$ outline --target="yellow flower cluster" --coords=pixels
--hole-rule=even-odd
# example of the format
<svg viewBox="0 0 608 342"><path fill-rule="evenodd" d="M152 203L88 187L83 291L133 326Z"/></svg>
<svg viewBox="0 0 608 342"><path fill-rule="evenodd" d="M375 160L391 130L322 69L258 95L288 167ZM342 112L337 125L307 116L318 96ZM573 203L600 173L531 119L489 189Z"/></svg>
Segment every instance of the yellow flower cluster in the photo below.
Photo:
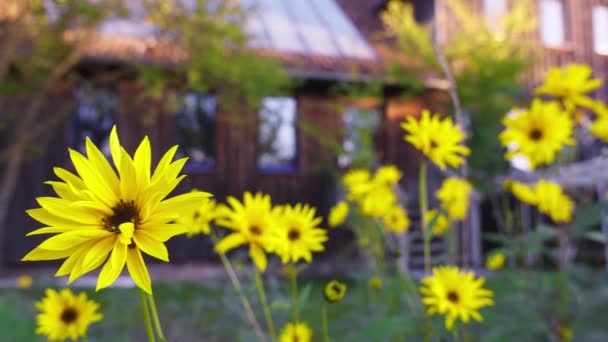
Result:
<svg viewBox="0 0 608 342"><path fill-rule="evenodd" d="M323 243L328 239L326 230L317 226L323 221L320 217L316 217L316 209L308 205L298 204L273 206L269 195L258 193L254 195L245 191L242 203L234 197L228 197L227 201L229 205L219 204L215 212L217 224L233 231L216 244L215 248L216 252L224 254L233 249L245 244L249 244L249 254L258 270L263 271L267 268L267 258L266 253L275 253L282 258L283 263L295 263L301 259L312 262L312 252L324 251Z"/></svg>
<svg viewBox="0 0 608 342"><path fill-rule="evenodd" d="M436 197L441 201L441 207L445 209L451 220L463 220L466 218L470 200L470 197L474 187L465 179L453 177L449 177L444 180L440 188L436 193Z"/></svg>
<svg viewBox="0 0 608 342"><path fill-rule="evenodd" d="M509 181L506 188L511 190L515 197L521 201L530 205L536 206L540 212L549 216L556 223L571 221L574 207L574 203L571 198L566 195L560 185L551 181L541 180L533 185L529 185L522 183L513 181Z"/></svg>
<svg viewBox="0 0 608 342"><path fill-rule="evenodd" d="M590 79L593 70L587 65L579 64L570 64L562 68L557 67L550 70L545 78L545 83L540 86L535 90L536 94L543 95L550 95L556 97L561 101L568 112L573 113L577 107L582 107L591 109L594 107L595 101L586 94L602 86L602 79Z"/></svg>
<svg viewBox="0 0 608 342"><path fill-rule="evenodd" d="M357 205L365 215L376 218L382 219L388 231L396 233L401 233L408 229L410 223L406 210L400 206L394 188L403 175L395 165L384 165L377 170L373 175L369 171L359 169L350 171L344 175L343 182L347 191L347 199Z"/></svg>
<svg viewBox="0 0 608 342"><path fill-rule="evenodd" d="M190 211L182 213L176 221L178 223L183 225L186 230L186 236L191 237L201 234L209 235L211 232L211 224L217 217L215 200L211 199L203 200L198 207L190 208ZM195 192L198 190L192 190Z"/></svg>

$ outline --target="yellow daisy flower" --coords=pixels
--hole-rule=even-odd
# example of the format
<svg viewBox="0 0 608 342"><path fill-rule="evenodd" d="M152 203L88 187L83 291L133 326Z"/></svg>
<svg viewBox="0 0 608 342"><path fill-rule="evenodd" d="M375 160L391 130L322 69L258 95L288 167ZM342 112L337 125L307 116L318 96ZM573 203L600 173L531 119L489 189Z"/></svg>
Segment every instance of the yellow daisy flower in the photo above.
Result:
<svg viewBox="0 0 608 342"><path fill-rule="evenodd" d="M608 116L604 116L597 118L591 125L589 129L592 134L604 142L608 142Z"/></svg>
<svg viewBox="0 0 608 342"><path fill-rule="evenodd" d="M184 213L175 221L181 224L185 227L187 236L190 237L201 234L209 235L211 231L211 223L216 219L216 203L214 199L210 199L202 202L199 207Z"/></svg>
<svg viewBox="0 0 608 342"><path fill-rule="evenodd" d="M86 293L82 292L75 297L71 290L66 288L58 292L52 289L47 289L45 298L35 304L37 309L41 312L37 316L37 327L36 334L45 335L51 341L62 341L69 338L74 341L81 337L85 337L90 324L102 320L103 315L97 312L99 304L94 301L87 299Z"/></svg>
<svg viewBox="0 0 608 342"><path fill-rule="evenodd" d="M503 122L505 128L499 135L500 143L509 149L504 158L510 160L514 156L521 153L529 160L532 170L539 165L553 163L556 154L566 145L574 145L576 142L573 136L574 123L568 114L560 109L557 102L544 102L537 99L533 101L530 109L518 111L513 115L504 117Z"/></svg>
<svg viewBox="0 0 608 342"><path fill-rule="evenodd" d="M408 229L410 223L406 210L399 206L393 206L383 217L383 221L388 231L398 234L402 233Z"/></svg>
<svg viewBox="0 0 608 342"><path fill-rule="evenodd" d="M539 211L547 215L555 222L571 222L574 207L574 203L563 191L560 185L551 181L540 180L534 187L534 191L536 199L536 205Z"/></svg>
<svg viewBox="0 0 608 342"><path fill-rule="evenodd" d="M215 251L221 254L224 254L233 249L248 243L250 247L249 253L251 258L258 270L265 271L267 264L267 258L264 251L268 246L268 240L272 231L275 226L275 214L273 213L271 200L270 196L260 193L253 195L249 192L245 192L243 198L243 203L239 202L236 198L229 196L227 200L231 207L224 205L219 205L216 211L217 218L216 223L220 226L230 229L234 231L216 244Z"/></svg>
<svg viewBox="0 0 608 342"><path fill-rule="evenodd" d="M324 297L328 302L333 303L341 301L344 297L346 293L347 288L346 284L343 283L336 280L330 280L326 285L324 289Z"/></svg>
<svg viewBox="0 0 608 342"><path fill-rule="evenodd" d="M373 177L372 182L376 185L392 186L398 183L402 176L402 172L394 165L383 165L377 169Z"/></svg>
<svg viewBox="0 0 608 342"><path fill-rule="evenodd" d="M550 70L546 76L545 83L538 87L535 91L536 94L541 94L550 95L559 98L564 104L568 111L572 111L578 106L588 108L593 107L593 100L585 94L602 86L602 79L590 79L593 70L587 65L579 64L570 64L564 67L555 67Z"/></svg>
<svg viewBox="0 0 608 342"><path fill-rule="evenodd" d="M441 206L445 209L452 220L464 220L467 215L467 211L469 206L469 201L470 195L473 189L472 185L466 180L454 177L451 177L444 180L440 188L436 193L436 197L441 201Z"/></svg>
<svg viewBox="0 0 608 342"><path fill-rule="evenodd" d="M30 289L33 283L33 279L31 276L27 275L21 275L23 276L19 276L16 281L17 285L18 288L23 289Z"/></svg>
<svg viewBox="0 0 608 342"><path fill-rule="evenodd" d="M110 148L115 169L111 166L97 147L87 137L86 144L87 157L74 150L68 152L76 170L76 175L62 168L55 168L55 173L62 181L49 182L59 197L41 197L37 199L41 207L26 211L30 216L47 226L34 231L27 235L57 234L47 239L24 257L23 261L66 259L55 276L69 275L69 282L103 265L98 277L97 290L111 285L121 273L125 265L137 286L148 293L152 292L150 277L141 252L168 262L168 252L164 242L176 235L186 233L183 226L172 222L179 217L178 212L197 206L212 195L202 192L185 194L165 199L185 176L178 176L187 158L171 162L178 146L170 149L161 159L155 170L151 174L151 149L149 139L145 137L132 158L121 145L114 126L110 135Z"/></svg>
<svg viewBox="0 0 608 342"><path fill-rule="evenodd" d="M559 339L559 341L564 341L562 342L570 341L572 340L574 335L572 329L568 328L569 327L558 326L557 329L557 335Z"/></svg>
<svg viewBox="0 0 608 342"><path fill-rule="evenodd" d="M495 271L495 270L499 270L503 268L505 264L506 258L506 256L502 253L495 253L487 258L485 265L487 269Z"/></svg>
<svg viewBox="0 0 608 342"><path fill-rule="evenodd" d="M428 227L431 231L434 236L440 236L444 234L450 227L450 223L448 217L442 212L435 209L427 210L426 216L426 220Z"/></svg>
<svg viewBox="0 0 608 342"><path fill-rule="evenodd" d="M313 332L307 324L302 322L296 323L288 323L283 329L280 335L279 340L281 342L308 342L312 341Z"/></svg>
<svg viewBox="0 0 608 342"><path fill-rule="evenodd" d="M348 216L349 212L349 208L348 204L344 201L339 201L335 206L331 208L328 221L330 227L336 227L344 223Z"/></svg>
<svg viewBox="0 0 608 342"><path fill-rule="evenodd" d="M371 173L367 170L360 169L356 169L348 172L343 176L342 180L348 192L347 198L350 200L359 200L369 189L369 184L371 180Z"/></svg>
<svg viewBox="0 0 608 342"><path fill-rule="evenodd" d="M361 201L360 205L363 213L368 216L380 218L387 214L395 205L397 201L397 197L390 187L376 187L371 190Z"/></svg>
<svg viewBox="0 0 608 342"><path fill-rule="evenodd" d="M536 197L532 186L517 181L507 180L504 184L505 190L509 191L520 201L530 205L536 205Z"/></svg>
<svg viewBox="0 0 608 342"><path fill-rule="evenodd" d="M317 226L323 221L321 217L315 217L316 209L306 204L304 205L299 203L294 206L288 205L277 207L277 226L272 233L271 242L269 242L269 251L274 252L281 257L283 263L291 262L295 264L298 260L302 259L310 263L312 260L312 252L319 252L324 250L323 242L324 244L328 239L326 230Z"/></svg>
<svg viewBox="0 0 608 342"><path fill-rule="evenodd" d="M406 132L405 140L411 144L442 169L444 169L448 166L455 168L463 164L464 160L463 156L470 155L470 149L462 144L464 143L466 136L459 126L453 124L451 118L447 118L441 119L439 114L431 115L428 110L423 110L420 119L409 117L400 125Z"/></svg>
<svg viewBox="0 0 608 342"><path fill-rule="evenodd" d="M454 266L439 266L433 268L433 275L422 280L421 292L423 297L422 302L427 308L427 314L430 315L436 314L445 315L446 320L445 325L448 330L452 330L457 319L459 319L464 323L468 323L471 317L480 322L484 319L478 310L483 307L493 305L493 292L483 288L485 280L483 277L475 278L475 275L469 271L462 271Z"/></svg>
<svg viewBox="0 0 608 342"><path fill-rule="evenodd" d="M368 282L368 286L371 287L369 288L375 291L379 291L383 287L383 283L380 277L375 276L371 278L370 278Z"/></svg>

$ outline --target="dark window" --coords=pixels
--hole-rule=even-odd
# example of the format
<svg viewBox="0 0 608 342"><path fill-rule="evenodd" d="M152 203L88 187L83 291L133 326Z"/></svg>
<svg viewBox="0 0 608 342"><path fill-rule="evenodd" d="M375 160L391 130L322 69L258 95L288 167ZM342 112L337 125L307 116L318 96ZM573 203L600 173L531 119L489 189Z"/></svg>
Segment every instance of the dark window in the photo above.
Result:
<svg viewBox="0 0 608 342"><path fill-rule="evenodd" d="M88 136L106 157L110 157L109 137L112 126L116 123L118 115L118 105L117 96L109 90L86 87L81 87L76 90L75 97L76 103L74 121L74 148L85 154L86 148L85 141Z"/></svg>
<svg viewBox="0 0 608 342"><path fill-rule="evenodd" d="M297 110L296 99L289 97L265 97L262 102L262 106L258 113L259 124L258 147L259 147L257 164L259 169L269 171L278 171L295 170L297 166L297 132L296 128L297 120Z"/></svg>
<svg viewBox="0 0 608 342"><path fill-rule="evenodd" d="M363 167L368 167L373 165L376 160L376 154L374 146L374 137L379 125L379 112L375 109L365 109L353 106L346 106L343 112L343 151L338 157L338 166L345 168L350 166Z"/></svg>
<svg viewBox="0 0 608 342"><path fill-rule="evenodd" d="M217 117L217 101L215 96L209 94L189 93L183 96L182 103L175 116L176 140L179 146L178 153L179 157L189 157L188 161L185 166L185 169L192 170L208 170L214 168L216 163L216 139Z"/></svg>

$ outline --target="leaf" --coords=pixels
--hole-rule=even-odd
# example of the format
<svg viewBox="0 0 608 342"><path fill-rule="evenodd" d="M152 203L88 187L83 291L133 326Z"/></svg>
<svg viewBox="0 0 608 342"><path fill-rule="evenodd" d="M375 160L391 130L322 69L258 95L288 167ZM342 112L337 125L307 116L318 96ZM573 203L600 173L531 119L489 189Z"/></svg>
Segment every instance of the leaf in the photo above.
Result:
<svg viewBox="0 0 608 342"><path fill-rule="evenodd" d="M602 212L608 208L608 200L603 201L590 204L579 210L579 211L570 227L570 233L571 237L575 238L584 236L586 232L595 226L601 223L603 214L605 215L607 214Z"/></svg>
<svg viewBox="0 0 608 342"><path fill-rule="evenodd" d="M608 244L608 235L602 232L598 231L593 231L595 232L590 232L586 233L584 237L592 241L594 241L603 244Z"/></svg>
<svg viewBox="0 0 608 342"><path fill-rule="evenodd" d="M359 341L363 342L372 341L389 341L397 334L406 334L415 330L415 321L403 316L395 316L391 317L380 317L376 319L370 324L361 329L356 337L348 341Z"/></svg>
<svg viewBox="0 0 608 342"><path fill-rule="evenodd" d="M311 283L307 283L299 292L298 301L298 307L303 307L308 301L312 289L312 285Z"/></svg>

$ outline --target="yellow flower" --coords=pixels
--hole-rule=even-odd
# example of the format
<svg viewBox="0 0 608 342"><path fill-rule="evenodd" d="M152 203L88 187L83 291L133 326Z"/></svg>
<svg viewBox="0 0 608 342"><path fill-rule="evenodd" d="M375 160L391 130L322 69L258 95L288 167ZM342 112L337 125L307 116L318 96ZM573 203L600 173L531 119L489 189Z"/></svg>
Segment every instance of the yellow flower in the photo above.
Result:
<svg viewBox="0 0 608 342"><path fill-rule="evenodd" d="M103 315L98 313L99 304L94 301L87 299L86 293L82 292L76 297L70 289L64 289L58 292L52 289L47 289L45 297L40 301L36 303L36 307L40 312L37 316L37 326L36 334L45 335L51 341L62 341L69 338L76 342L78 338L86 336L87 330L90 324L102 320Z"/></svg>
<svg viewBox="0 0 608 342"><path fill-rule="evenodd" d="M258 270L265 271L267 264L267 258L264 250L268 248L268 240L272 231L276 225L275 215L272 210L271 196L260 193L253 195L249 192L245 192L243 198L243 203L239 202L236 198L229 196L227 200L231 207L224 205L218 205L216 212L217 217L216 222L219 225L235 231L218 242L214 250L220 254L224 254L233 249L247 243L250 245L249 254Z"/></svg>
<svg viewBox="0 0 608 342"><path fill-rule="evenodd" d="M349 213L349 209L348 204L344 201L340 201L330 210L329 219L329 226L334 227L338 226L344 223L347 218Z"/></svg>
<svg viewBox="0 0 608 342"><path fill-rule="evenodd" d="M522 154L529 160L532 170L539 165L553 163L556 154L566 145L572 145L576 143L573 136L574 123L568 114L560 109L557 102L544 102L537 99L533 101L530 109L518 111L513 115L504 117L503 122L505 128L499 135L500 143L510 149L504 156L509 160L518 154Z"/></svg>
<svg viewBox="0 0 608 342"><path fill-rule="evenodd" d="M571 341L573 337L573 332L570 328L561 326L558 326L557 330L557 334L560 342L561 340L562 342L566 341Z"/></svg>
<svg viewBox="0 0 608 342"><path fill-rule="evenodd" d="M443 235L450 227L450 223L448 217L442 212L435 209L427 210L426 216L426 220L428 227L431 231L433 235L438 236Z"/></svg>
<svg viewBox="0 0 608 342"><path fill-rule="evenodd" d="M409 142L442 169L445 169L447 164L451 167L459 167L464 161L463 156L470 155L470 149L462 144L465 139L465 135L459 126L453 124L451 118L448 117L442 120L439 114L431 115L428 110L423 110L420 120L409 116L401 126L406 132L405 140Z"/></svg>
<svg viewBox="0 0 608 342"><path fill-rule="evenodd" d="M366 215L379 218L387 214L395 205L397 198L394 192L388 187L376 187L371 190L362 200L361 206L362 212Z"/></svg>
<svg viewBox="0 0 608 342"><path fill-rule="evenodd" d="M86 144L87 157L74 150L68 151L76 169L76 174L61 168L55 168L55 173L62 181L49 182L59 197L41 197L36 199L42 208L28 210L28 214L47 226L27 234L32 235L55 233L23 258L24 261L66 259L55 276L69 275L69 282L103 265L98 277L97 290L111 285L121 273L125 265L137 286L148 293L152 291L150 278L141 251L163 261L168 261L168 252L164 242L176 235L186 233L183 226L172 222L179 217L178 212L197 206L211 195L203 192L185 194L165 199L185 176L178 176L187 158L171 162L178 146L173 147L162 157L155 170L151 174L151 149L149 139L145 137L132 158L121 145L114 126L110 134L110 150L116 170L111 166L97 147L87 137Z"/></svg>
<svg viewBox="0 0 608 342"><path fill-rule="evenodd" d="M437 314L444 315L446 319L445 323L447 330L453 330L456 319L460 319L464 323L468 323L471 318L481 322L484 319L478 311L481 307L494 305L492 298L493 292L483 288L485 280L482 276L476 279L472 272L459 270L456 266L439 266L433 268L433 275L422 280L421 292L423 297L422 302L427 308L427 315Z"/></svg>
<svg viewBox="0 0 608 342"><path fill-rule="evenodd" d="M310 263L312 260L312 252L319 252L324 250L323 243L328 239L326 230L317 226L323 221L320 217L315 217L316 209L306 204L303 205L299 203L294 206L286 205L277 208L277 226L272 233L271 242L269 242L269 251L274 252L281 257L283 263L291 262L296 263L300 258Z"/></svg>
<svg viewBox="0 0 608 342"><path fill-rule="evenodd" d="M594 101L585 94L600 87L602 84L602 79L590 79L593 70L587 65L579 64L570 64L562 68L558 67L552 68L546 76L545 83L535 90L535 94L542 94L551 95L560 99L568 111L572 112L577 106L588 108L592 107Z"/></svg>
<svg viewBox="0 0 608 342"><path fill-rule="evenodd" d="M472 185L467 181L463 179L451 177L444 180L440 188L436 193L437 198L441 201L441 206L445 209L452 220L464 220L467 215L470 195L473 189Z"/></svg>
<svg viewBox="0 0 608 342"><path fill-rule="evenodd" d="M515 181L509 180L505 182L505 189L513 193L514 196L519 200L527 204L532 205L536 205L536 197L533 190L532 186L527 184Z"/></svg>
<svg viewBox="0 0 608 342"><path fill-rule="evenodd" d="M347 198L350 200L358 200L368 192L370 187L371 175L369 171L361 169L356 169L348 172L344 175L342 179L345 186L348 192Z"/></svg>
<svg viewBox="0 0 608 342"><path fill-rule="evenodd" d="M393 206L383 217L383 221L386 226L387 230L398 234L402 233L408 229L410 222L406 210L399 206Z"/></svg>
<svg viewBox="0 0 608 342"><path fill-rule="evenodd" d="M312 341L312 337L313 333L307 324L302 322L296 323L288 323L283 329L281 333L279 338L280 342L308 342Z"/></svg>
<svg viewBox="0 0 608 342"><path fill-rule="evenodd" d="M27 275L21 275L23 276L19 276L16 281L17 285L18 288L23 289L28 289L32 286L33 280L31 276Z"/></svg>
<svg viewBox="0 0 608 342"><path fill-rule="evenodd" d="M486 263L485 265L487 269L492 270L499 270L503 268L506 260L506 256L502 253L495 253L487 258Z"/></svg>
<svg viewBox="0 0 608 342"><path fill-rule="evenodd" d="M369 288L375 291L379 291L383 286L383 283L380 277L375 276L371 278L370 278L368 282L368 286L371 287Z"/></svg>
<svg viewBox="0 0 608 342"><path fill-rule="evenodd" d="M540 212L549 216L555 222L567 222L571 221L574 207L574 203L563 191L560 185L556 183L548 181L540 180L535 186L533 191L534 191L536 199L536 206Z"/></svg>
<svg viewBox="0 0 608 342"><path fill-rule="evenodd" d="M608 142L608 116L601 116L603 117L599 117L591 124L590 129L591 133L595 136L600 139L604 142Z"/></svg>
<svg viewBox="0 0 608 342"><path fill-rule="evenodd" d="M209 235L211 231L211 223L216 217L216 203L214 199L209 199L202 202L199 207L190 210L179 217L176 222L183 225L185 227L187 236L190 237L201 234Z"/></svg>
<svg viewBox="0 0 608 342"><path fill-rule="evenodd" d="M341 301L344 297L346 293L347 288L346 284L340 282L336 280L332 280L327 283L324 289L324 297L328 302L333 303Z"/></svg>
<svg viewBox="0 0 608 342"><path fill-rule="evenodd" d="M390 186L397 184L400 179L401 179L402 175L401 171L394 165L382 165L375 173L372 182L377 185L381 185Z"/></svg>

